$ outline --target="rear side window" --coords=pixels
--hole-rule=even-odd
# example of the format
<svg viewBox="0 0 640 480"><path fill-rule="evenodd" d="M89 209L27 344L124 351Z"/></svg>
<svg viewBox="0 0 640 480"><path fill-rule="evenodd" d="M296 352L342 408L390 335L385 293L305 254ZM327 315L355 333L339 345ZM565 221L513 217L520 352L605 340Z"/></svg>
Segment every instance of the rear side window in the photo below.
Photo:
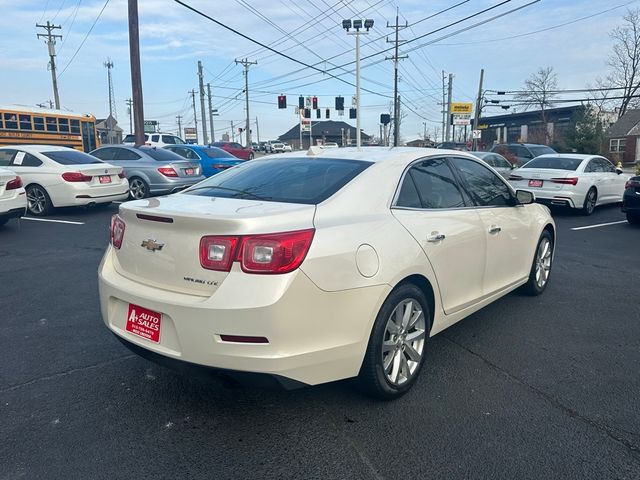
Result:
<svg viewBox="0 0 640 480"><path fill-rule="evenodd" d="M13 159L12 166L32 167L36 167L40 166L44 163L35 156L25 152L19 151Z"/></svg>
<svg viewBox="0 0 640 480"><path fill-rule="evenodd" d="M255 160L225 171L214 176L184 193L188 194L213 197L255 199L277 202L307 204L312 205L320 203L330 197L363 171L370 166L371 162L350 160L328 159L288 158L284 159Z"/></svg>
<svg viewBox="0 0 640 480"><path fill-rule="evenodd" d="M116 148L115 153L114 160L125 160L123 161L132 160L138 160L143 157L137 153L133 151L126 148Z"/></svg>
<svg viewBox="0 0 640 480"><path fill-rule="evenodd" d="M557 152L550 147L542 145L543 146L530 146L529 149L534 157L536 157L545 154L556 154Z"/></svg>
<svg viewBox="0 0 640 480"><path fill-rule="evenodd" d="M510 189L501 178L492 171L479 163L470 159L462 158L455 158L451 160L457 168L468 187L468 192L474 201L478 206L514 206L514 201L513 196Z"/></svg>
<svg viewBox="0 0 640 480"><path fill-rule="evenodd" d="M169 162L180 160L184 160L184 158L177 154L166 149L146 148L141 148L140 150L151 157L156 161Z"/></svg>
<svg viewBox="0 0 640 480"><path fill-rule="evenodd" d="M531 168L556 169L559 170L570 170L568 171L576 170L583 160L578 158L562 157L538 157L528 162L520 168L526 169Z"/></svg>
<svg viewBox="0 0 640 480"><path fill-rule="evenodd" d="M406 176L398 199L396 203L398 206L415 207L415 199L413 195L411 186L404 184L412 182L419 198L421 207L431 209L464 207L465 203L461 190L454 176L445 159L428 159L410 168ZM402 201L407 201L411 204L400 204L403 195Z"/></svg>
<svg viewBox="0 0 640 480"><path fill-rule="evenodd" d="M158 142L160 137L159 135L152 135L152 137L151 137L153 142Z"/></svg>
<svg viewBox="0 0 640 480"><path fill-rule="evenodd" d="M111 148L101 148L103 149L96 150L92 152L90 152L90 155L94 156L102 160L108 161L109 160L113 160L115 156L116 150L117 149Z"/></svg>
<svg viewBox="0 0 640 480"><path fill-rule="evenodd" d="M175 137L174 137L170 135L162 135L162 142L168 144L175 144Z"/></svg>
<svg viewBox="0 0 640 480"><path fill-rule="evenodd" d="M4 149L0 151L0 167L5 167L9 166L13 157L16 152L16 150Z"/></svg>
<svg viewBox="0 0 640 480"><path fill-rule="evenodd" d="M87 164L98 164L103 162L95 157L86 153L75 150L62 150L58 151L41 152L41 153L55 162L62 165Z"/></svg>

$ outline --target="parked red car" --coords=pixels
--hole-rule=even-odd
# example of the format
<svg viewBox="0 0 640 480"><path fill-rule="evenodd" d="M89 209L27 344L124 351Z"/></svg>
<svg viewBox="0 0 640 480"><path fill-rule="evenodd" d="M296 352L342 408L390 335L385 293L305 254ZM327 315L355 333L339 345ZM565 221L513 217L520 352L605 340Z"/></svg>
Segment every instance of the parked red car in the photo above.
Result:
<svg viewBox="0 0 640 480"><path fill-rule="evenodd" d="M232 155L238 158L246 160L252 160L254 157L254 153L252 147L245 148L240 144L236 142L215 142L210 145L223 149Z"/></svg>

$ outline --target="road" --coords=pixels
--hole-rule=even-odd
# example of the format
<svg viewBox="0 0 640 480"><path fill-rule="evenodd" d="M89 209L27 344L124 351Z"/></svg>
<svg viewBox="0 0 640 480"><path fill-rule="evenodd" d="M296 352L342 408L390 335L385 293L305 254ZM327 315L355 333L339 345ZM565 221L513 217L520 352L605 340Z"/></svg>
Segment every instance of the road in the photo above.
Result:
<svg viewBox="0 0 640 480"><path fill-rule="evenodd" d="M103 326L98 307L96 269L108 241L109 218L118 205L91 209L66 209L49 218L75 223L57 223L23 220L0 231L0 433L0 479L148 479L209 478L394 479L398 478L495 479L573 478L578 479L640 479L640 297L640 230L623 223L578 230L571 229L624 220L617 207L600 208L589 218L561 211L554 212L558 227L558 248L550 285L542 297L532 298L513 293L431 339L422 375L412 391L396 402L375 402L356 393L347 381L289 392L237 388L215 381L205 383L173 373L128 353Z"/></svg>

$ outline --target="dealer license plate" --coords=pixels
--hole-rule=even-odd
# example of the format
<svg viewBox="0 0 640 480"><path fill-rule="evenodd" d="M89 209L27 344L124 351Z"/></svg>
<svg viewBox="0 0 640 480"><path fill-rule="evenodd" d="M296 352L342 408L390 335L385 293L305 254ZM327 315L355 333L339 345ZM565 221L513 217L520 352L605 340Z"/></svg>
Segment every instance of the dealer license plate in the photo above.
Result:
<svg viewBox="0 0 640 480"><path fill-rule="evenodd" d="M106 175L107 176L99 176L99 183L104 184L111 183L112 181L110 176Z"/></svg>
<svg viewBox="0 0 640 480"><path fill-rule="evenodd" d="M155 343L159 342L161 326L162 314L134 304L129 304L126 326L126 331L132 333Z"/></svg>
<svg viewBox="0 0 640 480"><path fill-rule="evenodd" d="M542 187L543 185L543 180L531 179L530 181L529 179L528 186L531 187Z"/></svg>
<svg viewBox="0 0 640 480"><path fill-rule="evenodd" d="M187 175L193 175L194 173L194 169L192 168L189 168L185 169L186 176Z"/></svg>

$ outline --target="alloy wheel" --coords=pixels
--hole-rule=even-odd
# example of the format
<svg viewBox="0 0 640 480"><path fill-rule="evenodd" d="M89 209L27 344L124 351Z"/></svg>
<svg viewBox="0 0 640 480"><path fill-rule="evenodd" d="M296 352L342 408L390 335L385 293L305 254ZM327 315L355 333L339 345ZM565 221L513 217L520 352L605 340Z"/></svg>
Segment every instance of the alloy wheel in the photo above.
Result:
<svg viewBox="0 0 640 480"><path fill-rule="evenodd" d="M589 214L590 214L594 211L596 204L597 196L595 190L590 190L588 193L586 201L586 209Z"/></svg>
<svg viewBox="0 0 640 480"><path fill-rule="evenodd" d="M141 199L145 198L146 194L146 186L141 179L135 178L130 181L130 192L131 196L135 199Z"/></svg>
<svg viewBox="0 0 640 480"><path fill-rule="evenodd" d="M42 214L46 208L47 200L46 193L41 189L37 187L30 187L27 193L28 207L31 212L37 215Z"/></svg>
<svg viewBox="0 0 640 480"><path fill-rule="evenodd" d="M386 379L392 384L398 386L403 384L412 378L421 362L424 350L425 338L425 317L420 303L412 297L401 301L394 309L389 317L385 329L382 346L382 366Z"/></svg>
<svg viewBox="0 0 640 480"><path fill-rule="evenodd" d="M539 244L536 256L535 278L537 286L541 289L545 286L548 280L552 261L552 252L551 243L548 238L543 238Z"/></svg>

